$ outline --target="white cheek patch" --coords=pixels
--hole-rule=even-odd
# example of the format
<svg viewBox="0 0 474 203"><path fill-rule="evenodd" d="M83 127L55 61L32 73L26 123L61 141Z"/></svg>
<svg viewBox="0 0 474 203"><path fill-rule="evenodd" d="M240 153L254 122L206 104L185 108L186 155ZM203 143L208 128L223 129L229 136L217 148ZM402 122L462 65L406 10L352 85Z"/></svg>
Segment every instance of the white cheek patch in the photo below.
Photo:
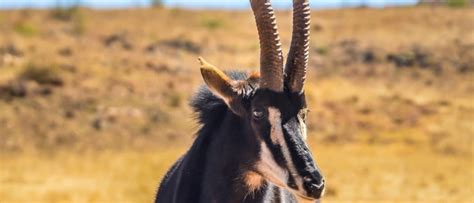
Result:
<svg viewBox="0 0 474 203"><path fill-rule="evenodd" d="M288 173L276 163L274 159L272 154L267 146L264 142L261 142L260 160L257 164L256 167L259 172L262 173L263 176L276 185L280 187L285 187L286 185L286 181L288 177Z"/></svg>

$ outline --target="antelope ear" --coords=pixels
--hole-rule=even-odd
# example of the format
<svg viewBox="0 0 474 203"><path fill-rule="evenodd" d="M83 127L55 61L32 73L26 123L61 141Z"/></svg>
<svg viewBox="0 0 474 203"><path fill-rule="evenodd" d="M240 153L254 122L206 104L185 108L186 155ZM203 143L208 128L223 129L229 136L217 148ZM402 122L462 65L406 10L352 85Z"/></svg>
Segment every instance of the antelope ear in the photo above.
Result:
<svg viewBox="0 0 474 203"><path fill-rule="evenodd" d="M223 99L228 106L230 106L231 101L238 96L235 86L236 82L229 78L225 73L203 59L203 58L199 57L198 59L201 65L200 70L203 78L206 84L213 93Z"/></svg>

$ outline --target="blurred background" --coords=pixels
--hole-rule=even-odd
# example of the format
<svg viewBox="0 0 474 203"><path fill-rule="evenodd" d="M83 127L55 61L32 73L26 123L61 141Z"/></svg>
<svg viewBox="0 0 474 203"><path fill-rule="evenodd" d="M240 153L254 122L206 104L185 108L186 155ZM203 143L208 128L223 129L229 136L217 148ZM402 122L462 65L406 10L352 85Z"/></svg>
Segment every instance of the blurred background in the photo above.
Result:
<svg viewBox="0 0 474 203"><path fill-rule="evenodd" d="M189 99L202 82L196 58L202 56L224 70L257 70L259 59L258 36L248 1L228 0L115 0L94 1L88 0L0 0L0 203L43 202L152 202L158 184L168 168L190 145L199 126L188 104ZM328 185L324 202L474 202L473 147L474 89L474 2L466 0L312 0L311 53L306 92L311 111L308 121L308 138L313 153L327 179ZM275 0L279 30L286 51L290 42L291 28L291 0Z"/></svg>

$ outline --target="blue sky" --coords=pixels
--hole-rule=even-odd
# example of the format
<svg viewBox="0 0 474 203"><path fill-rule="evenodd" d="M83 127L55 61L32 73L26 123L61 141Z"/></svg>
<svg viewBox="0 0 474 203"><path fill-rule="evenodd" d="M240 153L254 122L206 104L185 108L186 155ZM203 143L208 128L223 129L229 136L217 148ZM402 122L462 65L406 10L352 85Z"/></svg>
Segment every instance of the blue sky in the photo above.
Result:
<svg viewBox="0 0 474 203"><path fill-rule="evenodd" d="M82 5L95 8L101 8L105 9L110 8L139 7L148 6L150 1L151 0L0 0L0 8L6 9L11 8L44 8L53 7L59 4L64 6L76 4L78 1ZM166 6L199 9L207 8L216 9L245 9L249 7L249 0L162 0ZM401 5L414 5L418 0L310 0L311 6L314 8L332 8L347 7L365 5L373 7L379 7ZM291 0L272 0L273 7L282 9L291 7Z"/></svg>

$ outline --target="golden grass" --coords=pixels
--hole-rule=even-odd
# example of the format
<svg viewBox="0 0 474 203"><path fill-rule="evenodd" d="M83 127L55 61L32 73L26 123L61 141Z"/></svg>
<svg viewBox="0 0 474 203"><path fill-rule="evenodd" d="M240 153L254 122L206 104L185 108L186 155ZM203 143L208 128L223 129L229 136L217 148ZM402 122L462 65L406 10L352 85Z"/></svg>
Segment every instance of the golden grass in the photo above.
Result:
<svg viewBox="0 0 474 203"><path fill-rule="evenodd" d="M79 155L66 152L53 155L44 155L33 154L9 156L1 156L2 165L0 192L3 202L121 202L152 202L153 196L159 182L158 181L165 171L183 150L177 150L169 149L155 152L111 152L89 153Z"/></svg>
<svg viewBox="0 0 474 203"><path fill-rule="evenodd" d="M185 148L169 149L152 151L117 151L86 153L80 155L68 152L61 152L54 155L40 154L19 154L11 156L1 156L2 168L0 175L0 194L2 201L15 203L30 202L151 202L160 180L164 173L177 157L185 152ZM465 157L457 157L435 154L425 149L411 148L398 145L376 146L354 145L326 145L312 141L312 148L315 156L327 179L328 185L324 202L468 202L472 200L473 182L472 159Z"/></svg>
<svg viewBox="0 0 474 203"><path fill-rule="evenodd" d="M253 70L258 64L258 37L250 11L193 11L160 8L150 9L99 11L84 9L74 10L74 20L54 19L48 10L1 11L0 18L0 203L46 202L151 202L160 179L167 169L189 146L198 127L187 104L187 100L202 82L196 57L200 55L221 69ZM308 122L310 144L317 160L328 181L328 190L323 202L474 202L474 139L474 93L473 67L474 55L474 13L471 8L458 9L421 7L379 9L348 9L313 12L310 67L306 87L307 98L311 111ZM414 47L423 47L437 66L424 67L397 67L385 58L390 53L402 53ZM288 47L291 31L291 12L282 11L277 13L283 46ZM367 49L377 56L375 62L363 62L359 58ZM40 84L45 72L49 79L63 81L62 85ZM26 88L27 95L10 97L10 90L18 91L19 86ZM2 52L9 45L14 45L22 54ZM104 42L114 37L120 38L109 45ZM460 72L460 67L466 67L472 72Z"/></svg>

